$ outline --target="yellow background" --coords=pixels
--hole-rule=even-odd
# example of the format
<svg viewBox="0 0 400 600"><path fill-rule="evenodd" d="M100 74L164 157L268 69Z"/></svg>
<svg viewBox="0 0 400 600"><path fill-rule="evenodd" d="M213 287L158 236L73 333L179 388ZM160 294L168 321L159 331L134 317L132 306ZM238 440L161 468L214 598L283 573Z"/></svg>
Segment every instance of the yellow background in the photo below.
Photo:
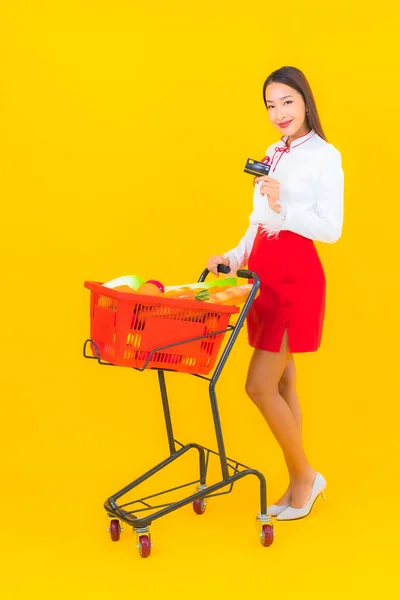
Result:
<svg viewBox="0 0 400 600"><path fill-rule="evenodd" d="M0 5L0 53L1 327L1 598L109 597L113 592L128 597L173 594L178 598L274 596L303 598L382 597L397 588L395 570L398 543L398 433L397 342L399 337L397 236L400 213L397 197L398 153L397 9L382 1L377 12L360 2L308 3L162 2L72 0L53 2L18 0ZM335 246L318 244L328 280L328 302L323 344L319 353L297 356L299 391L303 405L305 442L311 462L328 480L328 502L318 501L310 518L294 523L276 523L276 541L269 550L260 546L254 518L259 510L257 481L246 477L230 495L210 500L205 516L196 517L189 506L153 523L154 547L151 560L140 560L129 529L118 545L109 542L103 500L168 454L156 373L103 367L82 358L82 344L89 334L89 293L83 286L85 279L103 281L132 272L171 284L196 280L210 254L235 247L246 227L252 199L251 177L242 172L247 156L259 158L279 134L268 121L260 93L267 74L284 65L298 66L309 78L327 137L342 153L345 176L345 224L342 238ZM250 353L244 329L223 372L217 389L228 454L266 473L270 502L283 492L287 482L282 455L263 420L243 392ZM206 383L188 375L167 375L176 437L183 442L196 441L215 448ZM197 478L195 456L159 478L168 485Z"/></svg>

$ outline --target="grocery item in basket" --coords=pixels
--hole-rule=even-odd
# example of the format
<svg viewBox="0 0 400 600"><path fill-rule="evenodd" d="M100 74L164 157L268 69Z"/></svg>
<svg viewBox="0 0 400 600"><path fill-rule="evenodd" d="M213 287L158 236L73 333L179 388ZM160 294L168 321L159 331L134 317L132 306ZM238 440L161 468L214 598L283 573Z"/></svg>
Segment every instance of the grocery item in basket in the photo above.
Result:
<svg viewBox="0 0 400 600"><path fill-rule="evenodd" d="M208 290L204 288L202 289L186 287L181 287L183 288L178 288L164 293L162 297L168 297L177 299L194 300L204 301L209 299L210 294Z"/></svg>
<svg viewBox="0 0 400 600"><path fill-rule="evenodd" d="M164 292L164 286L160 281L156 280L149 280L145 283L151 283L159 288L162 293Z"/></svg>
<svg viewBox="0 0 400 600"><path fill-rule="evenodd" d="M129 293L136 294L136 291L129 286L127 285L120 285L113 288L114 290L126 293Z"/></svg>
<svg viewBox="0 0 400 600"><path fill-rule="evenodd" d="M230 278L224 278L199 282L194 283L171 286L165 286L165 292L171 292L175 290L186 289L207 289L215 287L229 287L236 286L237 282L237 278L234 277Z"/></svg>
<svg viewBox="0 0 400 600"><path fill-rule="evenodd" d="M239 305L244 303L247 299L252 289L253 284L244 284L244 285L232 287L225 290L210 294L210 298L207 302L218 304L229 305ZM257 295L259 294L259 290Z"/></svg>
<svg viewBox="0 0 400 600"><path fill-rule="evenodd" d="M136 291L138 290L141 285L145 283L145 280L141 276L137 275L125 275L127 276L122 276L102 284L105 287L113 289L120 286L127 286Z"/></svg>
<svg viewBox="0 0 400 600"><path fill-rule="evenodd" d="M142 284L137 291L140 294L157 296L162 295L162 292L159 286L149 281Z"/></svg>
<svg viewBox="0 0 400 600"><path fill-rule="evenodd" d="M225 291L233 287L229 285L224 285L226 286L215 286L208 288L208 291L210 295L220 292Z"/></svg>

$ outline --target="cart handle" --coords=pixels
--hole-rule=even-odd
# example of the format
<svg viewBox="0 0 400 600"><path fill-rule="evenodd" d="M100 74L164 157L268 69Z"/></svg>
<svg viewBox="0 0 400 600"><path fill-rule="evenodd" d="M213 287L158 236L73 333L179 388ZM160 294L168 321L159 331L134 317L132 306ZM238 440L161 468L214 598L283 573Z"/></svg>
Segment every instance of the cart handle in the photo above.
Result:
<svg viewBox="0 0 400 600"><path fill-rule="evenodd" d="M252 303L260 287L260 278L255 272L245 269L239 269L235 274L239 277L253 280L253 285L241 311L228 341L213 374L210 385L210 390L214 388L235 341L243 324ZM230 267L226 265L220 264L216 267L218 272L227 273L231 271ZM204 281L210 271L206 268L202 273L198 281L200 282Z"/></svg>
<svg viewBox="0 0 400 600"><path fill-rule="evenodd" d="M258 289L259 285L259 278L257 274L252 271L245 269L239 269L236 274L238 277L248 279L253 279L257 289ZM217 271L226 274L230 273L231 269L228 265L220 264L217 267ZM205 280L210 271L206 268L202 273L198 281L201 282Z"/></svg>
<svg viewBox="0 0 400 600"><path fill-rule="evenodd" d="M259 289L260 285L260 281L259 277L255 272L245 269L239 269L236 273L237 276L242 278L249 279L253 279L253 285L251 290L245 302L236 326L240 329L254 299ZM226 274L231 271L230 266L222 264L217 265L217 272L222 272ZM199 282L204 281L210 271L206 267L199 278ZM237 332L233 338L234 339L236 338Z"/></svg>
<svg viewBox="0 0 400 600"><path fill-rule="evenodd" d="M237 274L238 277L249 279L253 279L255 283L259 281L259 277L258 276L255 272L245 269L239 269L236 274Z"/></svg>

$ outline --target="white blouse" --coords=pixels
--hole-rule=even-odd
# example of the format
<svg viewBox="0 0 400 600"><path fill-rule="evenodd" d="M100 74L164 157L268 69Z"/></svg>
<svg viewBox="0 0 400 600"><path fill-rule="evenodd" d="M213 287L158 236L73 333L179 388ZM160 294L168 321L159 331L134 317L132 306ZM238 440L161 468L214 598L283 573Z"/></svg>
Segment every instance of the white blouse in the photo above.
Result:
<svg viewBox="0 0 400 600"><path fill-rule="evenodd" d="M260 194L261 181L254 186L253 203L253 210L250 216L250 225L237 247L222 255L230 260L231 273L246 266L259 225L271 236L275 236L282 230L288 230L313 240L330 243L336 242L341 237L343 220L344 177L341 154L334 146L321 138L315 131L311 130L307 135L295 139L288 148L285 143L288 135L268 148L263 162L271 165L269 176L280 181L280 192L279 205L281 210L278 214L269 207L267 196Z"/></svg>

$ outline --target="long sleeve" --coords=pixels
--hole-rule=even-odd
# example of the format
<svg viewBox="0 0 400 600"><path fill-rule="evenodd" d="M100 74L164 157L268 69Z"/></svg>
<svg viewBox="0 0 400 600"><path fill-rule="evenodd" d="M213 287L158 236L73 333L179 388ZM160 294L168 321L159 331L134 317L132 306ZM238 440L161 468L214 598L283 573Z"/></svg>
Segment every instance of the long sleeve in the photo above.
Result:
<svg viewBox="0 0 400 600"><path fill-rule="evenodd" d="M257 224L251 222L245 234L240 241L237 247L223 254L223 256L230 261L231 272L228 276L234 274L237 270L246 266L248 261L257 232L258 228Z"/></svg>
<svg viewBox="0 0 400 600"><path fill-rule="evenodd" d="M323 160L319 174L314 187L316 201L314 207L308 208L291 203L284 207L282 216L283 220L282 229L289 230L308 238L318 241L330 243L336 242L341 236L343 223L344 177L340 152L335 147L330 147L330 152Z"/></svg>

